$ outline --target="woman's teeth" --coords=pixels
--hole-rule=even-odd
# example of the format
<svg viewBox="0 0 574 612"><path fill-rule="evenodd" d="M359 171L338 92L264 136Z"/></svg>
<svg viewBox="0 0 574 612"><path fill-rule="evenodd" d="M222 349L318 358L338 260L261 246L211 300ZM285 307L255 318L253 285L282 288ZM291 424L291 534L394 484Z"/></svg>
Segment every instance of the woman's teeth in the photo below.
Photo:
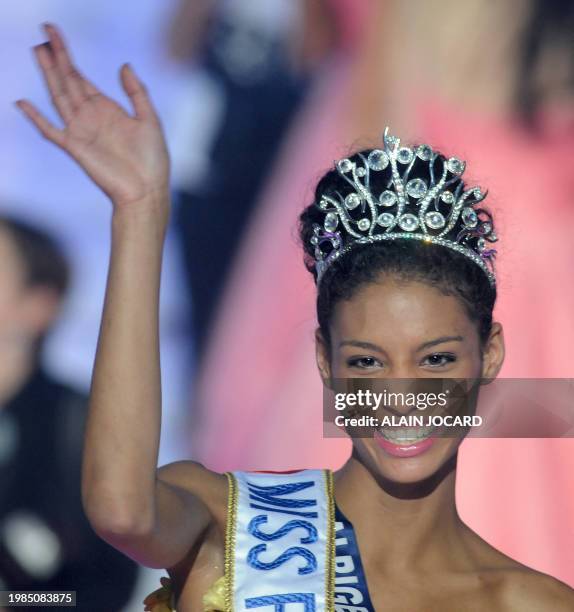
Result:
<svg viewBox="0 0 574 612"><path fill-rule="evenodd" d="M431 426L429 427L405 428L395 428L381 427L379 430L380 434L386 439L392 442L399 443L413 443L429 437L435 429L435 427Z"/></svg>

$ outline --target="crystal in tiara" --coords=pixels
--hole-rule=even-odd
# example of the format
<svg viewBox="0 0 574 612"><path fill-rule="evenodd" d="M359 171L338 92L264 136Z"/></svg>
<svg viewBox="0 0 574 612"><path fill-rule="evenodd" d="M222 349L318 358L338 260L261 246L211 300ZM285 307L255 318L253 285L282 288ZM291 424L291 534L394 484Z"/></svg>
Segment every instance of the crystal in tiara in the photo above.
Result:
<svg viewBox="0 0 574 612"><path fill-rule="evenodd" d="M315 248L315 265L318 283L331 263L357 245L385 240L412 239L447 247L469 258L485 272L491 284L495 285L494 266L495 249L488 244L497 241L490 212L476 206L487 196L479 187L466 188L461 178L466 163L455 157L445 159L426 144L411 147L401 146L400 139L391 135L386 127L383 138L384 148L371 150L367 157L359 152L360 164L344 157L335 164L339 174L352 188L344 195L338 192L321 197L317 207L324 213L323 224L314 224L311 241ZM386 173L378 183L385 185L380 193L371 191L371 173ZM428 170L423 173L428 178L408 178L415 164L426 164Z"/></svg>

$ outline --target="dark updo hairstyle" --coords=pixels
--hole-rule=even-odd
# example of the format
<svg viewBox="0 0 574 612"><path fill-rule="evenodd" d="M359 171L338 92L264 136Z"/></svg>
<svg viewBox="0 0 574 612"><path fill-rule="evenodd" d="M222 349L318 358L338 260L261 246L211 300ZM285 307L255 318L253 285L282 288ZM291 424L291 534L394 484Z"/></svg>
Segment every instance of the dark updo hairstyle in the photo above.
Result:
<svg viewBox="0 0 574 612"><path fill-rule="evenodd" d="M418 240L398 239L356 245L329 264L320 280L316 305L319 328L330 352L330 324L334 309L339 301L351 299L362 286L381 280L381 276L390 276L399 281L419 281L433 286L444 294L457 297L464 307L470 319L476 323L482 350L491 331L493 310L496 299L496 287L490 283L484 271L469 258L447 247ZM317 272L315 266L315 246L312 242L314 225L322 225L326 214L318 205L323 196L344 198L354 190L335 168L327 172L318 182L313 203L305 208L299 217L299 236L303 245L305 265L317 283ZM373 193L381 193L388 185L384 173L371 173L370 184ZM415 163L408 178L421 178L428 181L428 164ZM355 153L347 158L358 164L369 156L372 148ZM438 153L437 162L444 163L445 157ZM487 209L481 207L480 212L491 217Z"/></svg>

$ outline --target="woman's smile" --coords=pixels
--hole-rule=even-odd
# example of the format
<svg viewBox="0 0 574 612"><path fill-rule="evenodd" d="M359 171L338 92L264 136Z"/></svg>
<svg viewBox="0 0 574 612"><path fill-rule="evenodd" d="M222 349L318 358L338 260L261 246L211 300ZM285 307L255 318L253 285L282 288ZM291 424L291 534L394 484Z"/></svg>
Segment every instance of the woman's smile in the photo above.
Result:
<svg viewBox="0 0 574 612"><path fill-rule="evenodd" d="M420 455L428 451L435 444L435 439L429 435L411 438L407 438L397 437L392 439L388 437L388 432L387 434L377 431L374 436L377 445L386 453L395 457L407 458ZM395 431L392 435L402 436L404 433ZM415 434L407 433L412 430L406 430L406 435L411 436Z"/></svg>

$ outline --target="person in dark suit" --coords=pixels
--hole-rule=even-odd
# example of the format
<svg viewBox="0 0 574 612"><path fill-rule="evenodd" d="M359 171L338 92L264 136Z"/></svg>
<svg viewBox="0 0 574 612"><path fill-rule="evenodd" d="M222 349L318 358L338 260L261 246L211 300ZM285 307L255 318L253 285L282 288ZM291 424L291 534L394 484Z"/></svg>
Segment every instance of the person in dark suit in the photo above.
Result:
<svg viewBox="0 0 574 612"><path fill-rule="evenodd" d="M77 609L88 612L121 611L129 599L138 576L137 564L110 546L95 534L84 514L81 503L81 467L83 438L87 409L87 396L53 379L41 366L40 355L44 338L57 315L68 285L68 264L56 243L42 231L20 220L0 215L0 590L76 590Z"/></svg>

